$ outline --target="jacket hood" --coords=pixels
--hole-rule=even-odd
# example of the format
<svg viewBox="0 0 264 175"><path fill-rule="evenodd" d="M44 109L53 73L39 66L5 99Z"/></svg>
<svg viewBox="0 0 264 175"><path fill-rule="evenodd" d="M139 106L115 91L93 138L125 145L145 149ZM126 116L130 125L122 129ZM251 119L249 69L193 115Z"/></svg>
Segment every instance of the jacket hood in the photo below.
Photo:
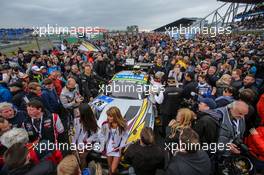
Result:
<svg viewBox="0 0 264 175"><path fill-rule="evenodd" d="M214 117L215 119L220 120L222 117L220 113L215 110L207 110L199 113L203 114L207 114Z"/></svg>

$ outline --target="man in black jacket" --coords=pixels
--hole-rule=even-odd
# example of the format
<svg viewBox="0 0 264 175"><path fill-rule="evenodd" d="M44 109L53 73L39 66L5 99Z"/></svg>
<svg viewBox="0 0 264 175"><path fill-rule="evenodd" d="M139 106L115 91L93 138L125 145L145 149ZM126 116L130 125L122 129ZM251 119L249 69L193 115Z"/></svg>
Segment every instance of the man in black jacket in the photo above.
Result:
<svg viewBox="0 0 264 175"><path fill-rule="evenodd" d="M199 104L199 110L197 115L197 119L194 123L192 128L197 132L200 138L201 143L205 143L209 144L213 143L217 143L219 126L220 116L221 115L212 109L216 108L216 104L213 99L209 98L199 98L201 97L198 98Z"/></svg>
<svg viewBox="0 0 264 175"><path fill-rule="evenodd" d="M51 162L53 161L45 160L41 161L39 164L35 165L30 161L30 158L27 147L22 143L16 143L10 147L6 152L4 155L5 163L4 167L3 168L0 173L0 174L11 175L36 175L34 174L43 175L48 175L54 172L55 168L55 165Z"/></svg>
<svg viewBox="0 0 264 175"><path fill-rule="evenodd" d="M101 53L100 52L97 56L97 58L94 63L94 67L93 67L95 72L100 76L102 77L106 77L107 76L106 73L107 61L103 58Z"/></svg>
<svg viewBox="0 0 264 175"><path fill-rule="evenodd" d="M179 150L170 161L168 167L166 171L166 175L209 175L211 166L210 160L207 154L196 145L199 145L199 137L197 133L193 130L190 128L184 128L180 135L180 141L182 145L180 145Z"/></svg>
<svg viewBox="0 0 264 175"><path fill-rule="evenodd" d="M177 111L180 106L179 104L180 104L182 94L182 90L181 88L177 88L175 84L175 80L172 76L172 78L168 78L168 82L167 80L168 85L169 86L165 87L165 91L163 92L164 98L163 102L159 106L162 123L162 133L165 137L166 129L166 128L171 120L171 119L175 118L176 114Z"/></svg>
<svg viewBox="0 0 264 175"><path fill-rule="evenodd" d="M185 78L183 88L183 92L182 96L187 99L189 99L193 96L191 96L191 92L196 92L197 90L198 83L195 81L195 77L194 73L190 72L188 72L185 74Z"/></svg>
<svg viewBox="0 0 264 175"><path fill-rule="evenodd" d="M231 87L224 88L223 95L218 97L218 98L215 99L215 101L217 105L218 109L219 107L223 107L233 102L234 100L235 89L234 88L230 86Z"/></svg>
<svg viewBox="0 0 264 175"><path fill-rule="evenodd" d="M256 86L256 80L254 75L250 74L248 74L243 80L243 84L242 88L239 89L239 93L240 92L244 89L248 88L252 90L253 90L256 95L259 95L258 88Z"/></svg>
<svg viewBox="0 0 264 175"><path fill-rule="evenodd" d="M16 81L18 82L15 82L9 85L9 88L13 96L11 101L13 105L14 104L18 109L21 109L21 105L24 101L23 98L26 94L26 93L23 89L23 85L21 81Z"/></svg>
<svg viewBox="0 0 264 175"><path fill-rule="evenodd" d="M124 157L125 161L132 165L132 166L135 170L136 175L155 175L157 169L162 169L164 168L165 160L165 155L162 149L155 145L154 134L152 129L148 127L142 129L140 136L140 141L136 143L131 145L128 147Z"/></svg>
<svg viewBox="0 0 264 175"><path fill-rule="evenodd" d="M88 64L84 66L84 72L85 73L81 74L80 79L81 83L79 84L80 86L80 91L81 95L85 98L85 101L90 101L95 97L98 95L99 89L99 85L100 81L106 82L106 80L99 76L94 72L92 70L91 65Z"/></svg>

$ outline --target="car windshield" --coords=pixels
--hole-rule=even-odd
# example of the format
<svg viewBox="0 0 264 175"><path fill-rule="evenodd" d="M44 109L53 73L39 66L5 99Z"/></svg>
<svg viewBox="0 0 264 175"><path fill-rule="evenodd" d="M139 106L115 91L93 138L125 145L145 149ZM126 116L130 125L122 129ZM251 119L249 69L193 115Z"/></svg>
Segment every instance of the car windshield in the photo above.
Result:
<svg viewBox="0 0 264 175"><path fill-rule="evenodd" d="M120 98L137 99L141 99L145 98L145 94L148 90L148 88L149 88L147 84L143 84L138 82L128 81L113 81L112 83L107 86L107 95L110 95L111 97Z"/></svg>

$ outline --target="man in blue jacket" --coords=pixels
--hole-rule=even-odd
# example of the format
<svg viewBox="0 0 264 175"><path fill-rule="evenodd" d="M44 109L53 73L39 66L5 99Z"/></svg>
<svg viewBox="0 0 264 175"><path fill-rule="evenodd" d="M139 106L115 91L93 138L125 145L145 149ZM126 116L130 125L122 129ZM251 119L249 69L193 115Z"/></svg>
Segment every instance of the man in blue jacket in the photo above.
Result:
<svg viewBox="0 0 264 175"><path fill-rule="evenodd" d="M18 127L18 128L22 127L22 123L25 121L26 117L26 113L23 111L17 110L11 103L3 102L1 103L0 104L0 117L4 118L4 119L8 120L9 123L12 124L13 127Z"/></svg>
<svg viewBox="0 0 264 175"><path fill-rule="evenodd" d="M4 85L0 83L0 102L7 102L11 101L12 97L11 92L10 93L9 89L7 89Z"/></svg>
<svg viewBox="0 0 264 175"><path fill-rule="evenodd" d="M51 113L59 113L60 107L60 101L58 96L54 88L54 86L52 80L47 78L48 79L44 79L43 84L44 85L42 91L42 97L44 105Z"/></svg>

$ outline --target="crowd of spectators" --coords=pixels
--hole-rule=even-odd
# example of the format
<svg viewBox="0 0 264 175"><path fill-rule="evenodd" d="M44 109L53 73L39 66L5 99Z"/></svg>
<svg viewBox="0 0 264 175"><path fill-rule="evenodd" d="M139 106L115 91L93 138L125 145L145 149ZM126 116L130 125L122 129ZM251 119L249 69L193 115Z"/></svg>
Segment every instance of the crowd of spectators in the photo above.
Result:
<svg viewBox="0 0 264 175"><path fill-rule="evenodd" d="M89 171L89 173L103 173L99 163L93 161L88 151L77 156L70 151L50 150L41 153L34 149L35 143L90 143L99 142L101 146L99 151L107 157L109 174L117 174L122 155L125 161L132 166L137 175L153 175L157 173L172 175L191 175L222 174L227 170L231 175L233 170L240 170L238 174L247 170L247 161L252 162L257 173L263 174L264 160L264 45L263 36L251 35L220 35L213 38L205 35L199 35L193 40L187 40L183 39L175 40L166 35L154 33L143 33L135 35L128 35L106 36L104 40L94 42L102 50L96 53L80 51L77 46L64 42L64 51L56 48L41 53L37 51L23 51L20 47L15 56L7 56L3 53L0 54L0 112L1 160L2 174L19 175L40 174L77 175ZM139 141L128 146L124 152L117 148L127 135L127 124L118 108L114 106L106 111L107 119L102 126L98 126L94 112L88 104L99 94L99 85L107 84L114 74L127 68L125 63L127 58L134 58L136 62L154 64L148 71L148 75L154 79L155 83L165 86L165 91L155 95L154 102L158 112L158 117L161 121L161 129L158 131L165 143L161 145L155 143L155 133L152 128L142 128ZM220 144L229 145L229 149L215 151L199 149L193 146L186 148L181 147L173 152L167 150L165 145L181 144ZM230 166L230 162L237 157L243 159L241 167ZM175 97L175 93L180 95Z"/></svg>

